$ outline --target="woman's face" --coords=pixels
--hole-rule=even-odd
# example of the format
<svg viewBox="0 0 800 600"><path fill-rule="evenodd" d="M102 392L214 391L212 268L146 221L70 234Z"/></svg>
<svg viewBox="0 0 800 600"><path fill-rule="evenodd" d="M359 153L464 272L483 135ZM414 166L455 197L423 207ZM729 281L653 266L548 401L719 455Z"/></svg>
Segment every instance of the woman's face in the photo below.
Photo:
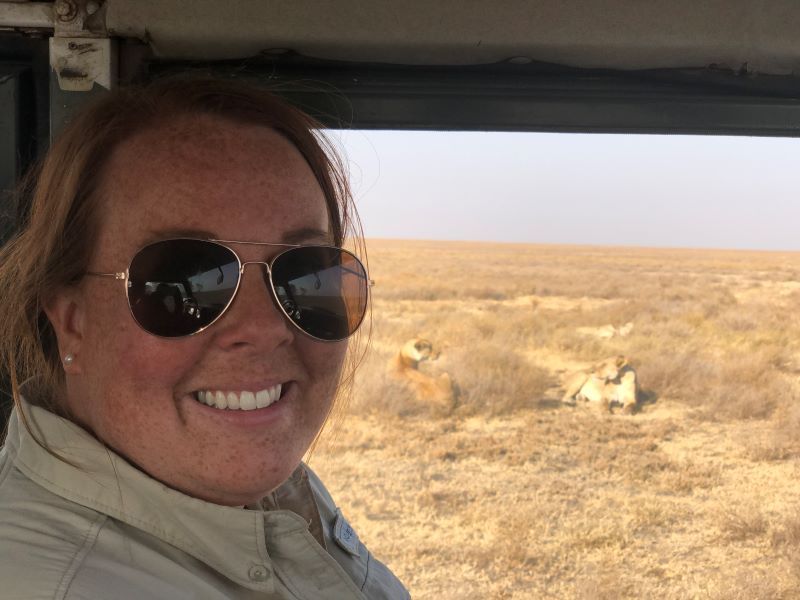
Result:
<svg viewBox="0 0 800 600"><path fill-rule="evenodd" d="M236 299L223 317L203 332L186 338L162 339L144 332L129 314L123 282L107 278L85 277L58 327L61 350L76 355L72 365L67 366L67 405L79 422L109 446L155 478L190 495L221 504L240 505L256 501L283 482L295 468L320 429L332 405L347 344L317 342L293 328L274 305L259 265L247 266ZM293 145L272 130L207 116L187 116L154 130L142 132L120 146L111 157L101 185L101 226L89 269L104 272L125 270L136 250L149 241L182 235L280 243L331 243L329 220L324 196L305 160ZM282 385L282 399L266 408L249 411L212 408L195 400L197 391L256 392ZM233 247L244 261L267 261L282 248L240 245Z"/></svg>

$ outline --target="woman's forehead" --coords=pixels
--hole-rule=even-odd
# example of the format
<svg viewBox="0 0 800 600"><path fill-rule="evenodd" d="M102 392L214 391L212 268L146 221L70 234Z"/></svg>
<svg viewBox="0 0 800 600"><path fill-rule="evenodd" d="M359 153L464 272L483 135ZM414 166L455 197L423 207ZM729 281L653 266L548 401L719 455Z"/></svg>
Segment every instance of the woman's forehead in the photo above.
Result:
<svg viewBox="0 0 800 600"><path fill-rule="evenodd" d="M211 177L221 172L228 174L239 171L246 175L245 182L257 182L262 177L269 177L275 174L292 175L298 171L311 174L310 168L297 148L281 134L269 127L242 123L228 119L206 115L186 115L136 133L116 147L111 156L106 170L112 177L128 177L145 184L150 177L166 176L168 180L195 181L206 171Z"/></svg>
<svg viewBox="0 0 800 600"><path fill-rule="evenodd" d="M194 228L213 231L222 236L233 235L237 238L281 235L284 231L309 227L329 230L328 215L324 195L305 159L291 143L275 131L265 127L251 126L213 117L196 117L192 122L171 124L137 135L122 143L111 156L101 184L101 239L104 234L138 243L145 234L155 228Z"/></svg>

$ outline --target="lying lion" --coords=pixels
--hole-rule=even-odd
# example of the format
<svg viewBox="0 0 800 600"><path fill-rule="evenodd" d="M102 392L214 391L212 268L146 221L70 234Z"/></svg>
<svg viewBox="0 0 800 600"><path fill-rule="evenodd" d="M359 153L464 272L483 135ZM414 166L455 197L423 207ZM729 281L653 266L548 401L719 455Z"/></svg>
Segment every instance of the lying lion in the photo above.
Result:
<svg viewBox="0 0 800 600"><path fill-rule="evenodd" d="M433 345L429 340L422 338L414 338L405 343L397 355L390 360L389 367L398 371L409 369L417 370L421 362L431 359L434 360L438 357L438 353L433 353Z"/></svg>
<svg viewBox="0 0 800 600"><path fill-rule="evenodd" d="M625 356L620 355L615 357L608 358L588 369L577 372L567 378L565 382L565 392L561 401L573 405L576 400L595 403L610 410L613 407L619 405L625 413L634 413L637 403L638 384L636 372Z"/></svg>
<svg viewBox="0 0 800 600"><path fill-rule="evenodd" d="M388 363L387 367L390 374L408 384L413 390L418 398L438 409L450 410L454 407L456 398L456 387L448 373L442 373L436 376L425 373L419 370L420 362L438 359L438 352L435 353L431 342L423 338L414 338L406 343L401 349Z"/></svg>
<svg viewBox="0 0 800 600"><path fill-rule="evenodd" d="M630 364L627 364L620 369L618 377L606 384L605 393L605 399L610 407L617 405L621 406L623 413L630 414L636 412L638 399L638 379L636 371Z"/></svg>

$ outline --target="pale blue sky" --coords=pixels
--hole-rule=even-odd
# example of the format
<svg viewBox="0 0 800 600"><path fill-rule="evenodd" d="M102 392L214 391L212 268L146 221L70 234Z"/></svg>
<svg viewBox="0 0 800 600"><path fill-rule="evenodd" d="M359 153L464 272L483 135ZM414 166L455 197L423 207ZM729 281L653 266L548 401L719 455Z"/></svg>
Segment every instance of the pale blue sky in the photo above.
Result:
<svg viewBox="0 0 800 600"><path fill-rule="evenodd" d="M351 131L334 133L349 159L353 186L367 237L653 246L800 250L800 139L735 137L461 132Z"/></svg>

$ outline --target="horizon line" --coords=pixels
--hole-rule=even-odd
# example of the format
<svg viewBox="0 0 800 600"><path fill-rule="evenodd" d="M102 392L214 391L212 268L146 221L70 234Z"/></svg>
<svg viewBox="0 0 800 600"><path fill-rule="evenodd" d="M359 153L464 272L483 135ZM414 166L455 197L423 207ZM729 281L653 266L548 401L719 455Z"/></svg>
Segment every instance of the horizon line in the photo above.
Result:
<svg viewBox="0 0 800 600"><path fill-rule="evenodd" d="M660 245L646 246L635 244L583 243L563 242L549 242L475 239L444 239L376 236L368 236L364 235L365 242L376 241L417 242L440 243L467 244L506 245L531 246L560 246L569 247L629 250L662 250L736 252L748 252L782 254L800 254L800 249L785 249L742 247L738 248L728 247L696 246L680 246Z"/></svg>

